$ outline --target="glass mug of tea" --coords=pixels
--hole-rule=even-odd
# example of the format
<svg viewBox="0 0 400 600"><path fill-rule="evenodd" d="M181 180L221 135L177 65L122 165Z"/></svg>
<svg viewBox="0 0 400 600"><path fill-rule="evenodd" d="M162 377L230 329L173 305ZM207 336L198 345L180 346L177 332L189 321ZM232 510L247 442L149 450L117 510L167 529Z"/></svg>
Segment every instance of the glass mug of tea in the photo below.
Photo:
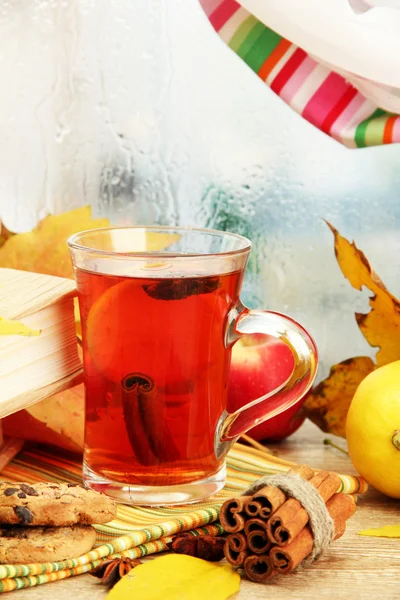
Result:
<svg viewBox="0 0 400 600"><path fill-rule="evenodd" d="M248 239L231 233L203 229L158 227L118 227L80 232L67 240L74 267L81 313L86 402L83 478L85 485L125 503L152 505L178 504L199 501L215 493L223 487L225 479L225 456L233 442L252 427L290 407L305 395L314 381L317 365L317 351L313 340L303 327L287 316L265 310L249 310L240 302L239 295L251 244ZM228 378L232 345L244 334L271 334L287 343L294 356L294 369L289 379L276 390L257 399L231 414L226 411Z"/></svg>

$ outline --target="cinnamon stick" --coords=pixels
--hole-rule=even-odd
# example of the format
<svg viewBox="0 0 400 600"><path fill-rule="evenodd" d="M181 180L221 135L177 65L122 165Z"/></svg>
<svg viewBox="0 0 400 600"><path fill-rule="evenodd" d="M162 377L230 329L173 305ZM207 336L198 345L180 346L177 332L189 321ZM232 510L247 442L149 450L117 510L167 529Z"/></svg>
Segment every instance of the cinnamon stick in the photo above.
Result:
<svg viewBox="0 0 400 600"><path fill-rule="evenodd" d="M246 519L245 510L248 504L252 500L252 496L241 496L227 500L221 507L219 516L220 522L225 531L229 533L235 533L243 530Z"/></svg>
<svg viewBox="0 0 400 600"><path fill-rule="evenodd" d="M139 462L143 465L157 465L159 461L147 433L144 429L142 421L140 402L147 398L152 401L154 393L154 383L152 379L140 373L132 373L123 378L121 382L122 394L122 398L125 426L132 449Z"/></svg>
<svg viewBox="0 0 400 600"><path fill-rule="evenodd" d="M267 520L286 500L286 494L279 488L274 486L268 485L262 488L254 494L252 500L245 505L245 510L248 516L253 517L259 517ZM293 468L288 471L289 474L296 474L300 476L304 479L309 480L315 475L314 471L306 465L300 465Z"/></svg>
<svg viewBox="0 0 400 600"><path fill-rule="evenodd" d="M327 503L327 509L335 524L334 535L333 540L337 540L345 533L347 520L356 512L356 497L350 494L338 493L333 496Z"/></svg>
<svg viewBox="0 0 400 600"><path fill-rule="evenodd" d="M289 497L270 518L267 525L267 530L270 541L281 546L285 546L291 543L307 524L309 520L309 515L298 500ZM340 485L340 479L337 474L326 471L321 471L309 480L312 485L317 489L324 502L328 501L338 489Z"/></svg>
<svg viewBox="0 0 400 600"><path fill-rule="evenodd" d="M296 474L300 476L304 479L308 480L313 479L311 478L315 476L315 474L314 470L309 467L308 465L302 464L291 468L288 472L288 474Z"/></svg>
<svg viewBox="0 0 400 600"><path fill-rule="evenodd" d="M284 547L280 546L275 546L271 548L269 556L273 569L278 573L283 574L287 574L291 572L311 553L313 546L313 537L309 526L305 526L292 542ZM346 525L346 521L355 513L356 507L354 496L342 493L336 493L326 503L327 509L334 522L334 539L338 539L344 533Z"/></svg>
<svg viewBox="0 0 400 600"><path fill-rule="evenodd" d="M273 577L277 573L270 559L265 553L261 555L251 555L246 558L243 565L244 570L248 578L253 581L258 582L263 582Z"/></svg>
<svg viewBox="0 0 400 600"><path fill-rule="evenodd" d="M245 535L242 533L234 533L229 535L226 539L224 549L224 554L227 561L231 564L236 567L241 567L249 554L247 542Z"/></svg>
<svg viewBox="0 0 400 600"><path fill-rule="evenodd" d="M165 403L158 398L158 392L153 380L150 376L136 372L127 375L121 380L122 401L125 425L130 443L135 456L142 465L151 466L157 465L162 461L169 460L173 461L180 458L180 454L168 426L168 422L165 416Z"/></svg>
<svg viewBox="0 0 400 600"><path fill-rule="evenodd" d="M247 505L245 510L249 517L260 517L266 519L284 503L286 499L284 492L275 486L266 486L254 495L252 500Z"/></svg>
<svg viewBox="0 0 400 600"><path fill-rule="evenodd" d="M268 537L266 527L266 522L259 518L253 518L255 519L250 519L245 523L244 530L247 540L247 544L250 551L256 554L264 554L271 548L272 544Z"/></svg>

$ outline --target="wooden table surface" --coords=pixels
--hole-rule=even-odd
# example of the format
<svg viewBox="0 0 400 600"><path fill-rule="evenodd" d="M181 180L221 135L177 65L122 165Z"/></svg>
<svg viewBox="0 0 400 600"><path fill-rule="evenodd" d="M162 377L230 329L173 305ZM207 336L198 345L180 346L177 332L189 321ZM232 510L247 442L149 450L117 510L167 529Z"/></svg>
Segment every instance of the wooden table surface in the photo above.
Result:
<svg viewBox="0 0 400 600"><path fill-rule="evenodd" d="M307 570L278 578L266 584L255 584L242 579L240 592L234 596L234 600L283 599L287 600L340 599L367 599L382 598L388 600L400 598L400 539L372 538L357 535L358 530L368 528L400 523L400 502L385 497L371 488L367 494L359 497L357 512L348 523L348 527L344 536L333 544L323 557ZM297 433L280 445L274 447L282 457L312 466L340 471L344 473L356 473L346 455L329 446L323 445L323 440L326 436L310 423L306 423ZM12 593L17 600L64 600L79 599L104 600L107 591L91 575L81 575L70 579ZM344 447L346 442L339 440L340 444Z"/></svg>

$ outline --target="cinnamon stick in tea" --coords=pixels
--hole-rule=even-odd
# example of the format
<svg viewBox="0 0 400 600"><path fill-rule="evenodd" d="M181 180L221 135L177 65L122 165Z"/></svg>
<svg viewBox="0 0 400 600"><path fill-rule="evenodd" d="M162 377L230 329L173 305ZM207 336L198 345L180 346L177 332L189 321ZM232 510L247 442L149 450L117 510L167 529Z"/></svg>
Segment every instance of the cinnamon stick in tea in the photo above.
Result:
<svg viewBox="0 0 400 600"><path fill-rule="evenodd" d="M122 394L122 400L125 426L131 446L140 463L144 465L151 465L158 464L159 460L156 455L146 431L144 430L141 417L140 402L147 399L151 402L154 394L154 383L152 379L140 373L128 374L121 382Z"/></svg>
<svg viewBox="0 0 400 600"><path fill-rule="evenodd" d="M309 526L306 526L291 543L284 547L280 546L275 546L270 550L269 557L274 570L278 573L283 574L287 574L291 572L311 553L313 546L313 537ZM344 534L346 526L346 521L354 514L356 507L354 496L342 493L338 493L328 500L326 504L327 509L334 522L334 539L336 540Z"/></svg>
<svg viewBox="0 0 400 600"><path fill-rule="evenodd" d="M167 420L164 415L165 407L164 403L157 399L157 390L153 380L150 376L137 372L126 375L121 381L122 401L125 425L129 440L135 455L142 465L150 466L160 464L161 458L165 460L165 448L168 448L168 460L176 460L180 457L178 449L175 444L171 433L168 428Z"/></svg>
<svg viewBox="0 0 400 600"><path fill-rule="evenodd" d="M286 500L286 494L279 488L274 486L268 485L262 488L254 494L252 500L245 505L245 510L248 516L253 517L259 517L267 520ZM296 474L307 480L311 479L315 474L313 470L306 465L300 465L293 468L288 471L289 474Z"/></svg>
<svg viewBox="0 0 400 600"><path fill-rule="evenodd" d="M243 567L246 574L249 579L256 582L264 582L273 577L277 573L270 559L265 553L261 555L250 555L245 559Z"/></svg>
<svg viewBox="0 0 400 600"><path fill-rule="evenodd" d="M250 551L256 554L264 554L271 548L272 544L268 537L266 527L266 522L259 518L253 518L255 519L250 519L245 523L244 530L246 537L249 550Z"/></svg>
<svg viewBox="0 0 400 600"><path fill-rule="evenodd" d="M224 547L224 554L227 561L232 565L236 567L241 567L243 564L249 553L247 543L246 536L242 533L234 533L229 535L226 539Z"/></svg>
<svg viewBox="0 0 400 600"><path fill-rule="evenodd" d="M268 522L267 529L268 535L272 543L285 546L292 542L310 520L308 514L299 501L293 498L289 498L277 510L271 517ZM337 474L326 471L321 471L309 480L312 485L317 489L324 502L327 502L340 487L340 479Z"/></svg>
<svg viewBox="0 0 400 600"><path fill-rule="evenodd" d="M252 496L241 496L227 500L221 507L219 516L220 522L225 531L229 533L235 533L243 530L246 519L245 510L248 504L252 500Z"/></svg>

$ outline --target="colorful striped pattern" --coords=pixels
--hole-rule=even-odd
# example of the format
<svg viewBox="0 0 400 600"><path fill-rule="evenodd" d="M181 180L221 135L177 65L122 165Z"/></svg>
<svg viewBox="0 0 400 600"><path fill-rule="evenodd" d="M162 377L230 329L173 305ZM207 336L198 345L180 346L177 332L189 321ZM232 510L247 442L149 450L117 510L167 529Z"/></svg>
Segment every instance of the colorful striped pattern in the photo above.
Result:
<svg viewBox="0 0 400 600"><path fill-rule="evenodd" d="M210 22L219 35L234 52L279 96L290 106L307 120L322 131L350 148L372 146L400 142L400 117L383 111L368 100L341 76L315 61L302 50L267 27L242 7L234 0L199 0Z"/></svg>
<svg viewBox="0 0 400 600"><path fill-rule="evenodd" d="M106 525L96 525L98 546L88 553L80 557L55 563L20 565L0 565L0 593L51 582L88 572L106 557L125 556L136 558L168 550L167 545L173 535L181 531L189 530L195 535L218 535L223 530L217 522L221 505L226 498L241 494L249 485L263 474L286 472L295 464L250 447L236 443L227 456L227 484L219 494L205 502L199 504L165 508L148 508L119 505L117 519ZM50 450L36 448L22 452L1 472L1 479L8 481L25 481L31 483L42 481L81 482L81 463L75 456L59 451L56 457ZM340 474L341 482L339 490L349 493L362 493L366 491L367 485L363 478Z"/></svg>

